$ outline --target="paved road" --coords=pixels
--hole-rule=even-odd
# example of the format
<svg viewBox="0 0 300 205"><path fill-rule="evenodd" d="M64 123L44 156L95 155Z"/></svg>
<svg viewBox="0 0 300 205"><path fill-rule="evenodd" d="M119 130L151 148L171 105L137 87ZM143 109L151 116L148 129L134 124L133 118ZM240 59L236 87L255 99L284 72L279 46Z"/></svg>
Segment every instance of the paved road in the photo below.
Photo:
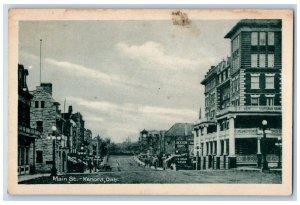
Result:
<svg viewBox="0 0 300 205"><path fill-rule="evenodd" d="M258 184L281 183L281 173L264 173L257 171L247 171L249 172L234 170L203 170L199 171L193 170L182 170L178 171L164 170L158 170L147 168L140 166L134 161L133 156L110 156L109 163L113 170L109 172L83 173L70 173L60 177L62 180L53 179L51 176L45 176L34 179L23 181L20 183L29 184L64 184L68 183L81 184L94 184L109 183L126 184L155 183L159 184L162 183L223 183ZM75 181L69 179L75 179Z"/></svg>
<svg viewBox="0 0 300 205"><path fill-rule="evenodd" d="M109 164L114 172L117 171L151 171L151 169L140 166L138 166L138 164L133 158L133 156L119 156L111 155L109 158L108 164Z"/></svg>

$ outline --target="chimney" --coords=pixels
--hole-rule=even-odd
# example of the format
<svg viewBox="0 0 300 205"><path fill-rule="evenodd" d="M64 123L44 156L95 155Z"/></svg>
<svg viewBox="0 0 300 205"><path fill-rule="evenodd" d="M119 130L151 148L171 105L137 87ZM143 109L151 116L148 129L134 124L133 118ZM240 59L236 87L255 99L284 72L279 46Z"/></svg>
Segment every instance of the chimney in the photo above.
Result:
<svg viewBox="0 0 300 205"><path fill-rule="evenodd" d="M188 135L187 124L186 122L185 124L185 136L187 136Z"/></svg>
<svg viewBox="0 0 300 205"><path fill-rule="evenodd" d="M50 94L52 97L52 83L41 83L41 88L42 86L43 90Z"/></svg>
<svg viewBox="0 0 300 205"><path fill-rule="evenodd" d="M73 106L69 106L68 109L68 113L71 114L72 114L72 110L73 112L72 107Z"/></svg>

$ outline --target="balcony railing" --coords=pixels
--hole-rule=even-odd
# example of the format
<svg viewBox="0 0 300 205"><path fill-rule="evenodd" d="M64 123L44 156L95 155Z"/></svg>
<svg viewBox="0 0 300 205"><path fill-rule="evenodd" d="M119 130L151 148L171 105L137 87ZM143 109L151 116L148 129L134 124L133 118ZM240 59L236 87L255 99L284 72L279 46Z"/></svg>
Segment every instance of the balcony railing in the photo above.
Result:
<svg viewBox="0 0 300 205"><path fill-rule="evenodd" d="M257 138L260 134L262 138L262 135L260 132L261 130L257 128L236 128L234 129L235 137L238 138ZM271 128L267 130L268 132L266 136L268 137L266 138L274 138L278 137L282 135L282 129L278 128ZM220 131L219 136L221 139L226 138L229 136L229 130L222 130L224 131ZM206 140L207 139L212 139L217 137L217 133L215 132L211 133L208 133L205 137ZM201 140L202 138L203 140L204 136L201 136Z"/></svg>
<svg viewBox="0 0 300 205"><path fill-rule="evenodd" d="M224 109L220 110L217 110L216 114L219 116L225 114L229 112L281 112L281 106L237 106L235 107L228 107Z"/></svg>
<svg viewBox="0 0 300 205"><path fill-rule="evenodd" d="M18 127L18 131L21 132L31 135L40 135L41 133L35 129L27 127L20 125Z"/></svg>
<svg viewBox="0 0 300 205"><path fill-rule="evenodd" d="M262 131L257 128L236 128L235 130L235 134L237 138L251 136L257 137L260 133ZM267 137L274 137L282 134L282 130L281 129L271 128L267 131L269 131L267 135Z"/></svg>
<svg viewBox="0 0 300 205"><path fill-rule="evenodd" d="M229 131L227 130L222 130L224 131L220 131L220 135L221 139L223 137L225 137L229 135Z"/></svg>

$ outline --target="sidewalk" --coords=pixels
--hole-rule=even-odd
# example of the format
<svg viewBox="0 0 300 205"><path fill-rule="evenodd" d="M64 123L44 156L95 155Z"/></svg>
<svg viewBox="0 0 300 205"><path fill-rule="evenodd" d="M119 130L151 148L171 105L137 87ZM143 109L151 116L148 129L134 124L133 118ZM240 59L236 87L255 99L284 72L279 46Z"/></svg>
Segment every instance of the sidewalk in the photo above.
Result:
<svg viewBox="0 0 300 205"><path fill-rule="evenodd" d="M141 161L135 156L133 157L135 161L140 165L138 166L145 166L145 163ZM156 169L154 168L156 167L153 166L149 167L150 169L159 170L165 170L161 167L157 167Z"/></svg>
<svg viewBox="0 0 300 205"><path fill-rule="evenodd" d="M239 167L235 168L235 170L242 171L262 171L261 168L255 167L250 167L244 166L246 167ZM281 172L282 170L281 168L271 167L270 167L268 171L271 172Z"/></svg>
<svg viewBox="0 0 300 205"><path fill-rule="evenodd" d="M44 173L42 174L25 175L19 175L18 178L18 182L21 182L29 180L34 179L45 176L50 176L50 173Z"/></svg>

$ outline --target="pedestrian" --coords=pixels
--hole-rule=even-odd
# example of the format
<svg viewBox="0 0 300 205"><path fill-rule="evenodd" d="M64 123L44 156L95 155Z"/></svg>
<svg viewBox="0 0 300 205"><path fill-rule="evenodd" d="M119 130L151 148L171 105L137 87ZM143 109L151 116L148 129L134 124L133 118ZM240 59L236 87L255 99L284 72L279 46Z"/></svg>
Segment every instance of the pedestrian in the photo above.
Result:
<svg viewBox="0 0 300 205"><path fill-rule="evenodd" d="M93 160L94 172L97 172L97 160L95 159Z"/></svg>
<svg viewBox="0 0 300 205"><path fill-rule="evenodd" d="M89 158L88 162L89 172L92 173L92 171L93 167L91 158Z"/></svg>

